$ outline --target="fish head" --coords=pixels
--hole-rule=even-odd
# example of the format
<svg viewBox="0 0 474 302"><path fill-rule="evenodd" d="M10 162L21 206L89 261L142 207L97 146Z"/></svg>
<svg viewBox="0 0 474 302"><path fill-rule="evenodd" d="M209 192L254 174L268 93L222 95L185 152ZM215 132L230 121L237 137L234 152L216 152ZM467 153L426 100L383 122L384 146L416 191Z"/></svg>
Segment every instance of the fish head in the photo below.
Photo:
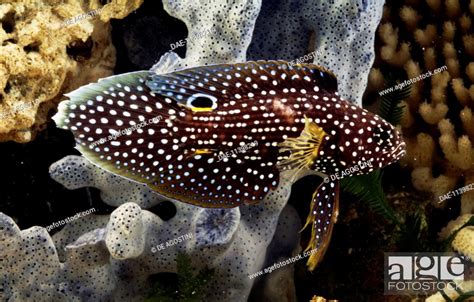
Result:
<svg viewBox="0 0 474 302"><path fill-rule="evenodd" d="M337 126L338 129L335 143L330 140L328 146L338 153L333 156L336 158L336 171L352 167L358 166L359 168L356 174L366 174L378 168L382 168L391 164L397 161L405 155L406 151L406 145L400 132L397 128L377 115L357 106L352 105L342 106L342 113L338 115L340 121ZM337 146L330 146L334 144Z"/></svg>

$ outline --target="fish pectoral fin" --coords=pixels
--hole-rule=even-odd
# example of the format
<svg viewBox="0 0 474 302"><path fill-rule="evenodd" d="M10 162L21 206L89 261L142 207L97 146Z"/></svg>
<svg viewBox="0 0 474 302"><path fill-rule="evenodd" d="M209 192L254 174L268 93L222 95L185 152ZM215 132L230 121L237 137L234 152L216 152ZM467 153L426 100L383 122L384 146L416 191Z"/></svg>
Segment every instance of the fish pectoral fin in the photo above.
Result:
<svg viewBox="0 0 474 302"><path fill-rule="evenodd" d="M215 149L196 149L192 155L197 155L208 154L212 154L218 150Z"/></svg>
<svg viewBox="0 0 474 302"><path fill-rule="evenodd" d="M313 195L310 207L310 211L305 225L302 230L308 226L312 224L311 239L305 251L311 251L307 264L309 271L313 271L322 260L329 245L334 224L337 220L339 203L339 182L332 182L328 183L322 183L315 191Z"/></svg>
<svg viewBox="0 0 474 302"><path fill-rule="evenodd" d="M205 148L207 149L200 149L190 150L186 150L185 153L186 153L185 158L188 159L198 155L212 155L217 154L218 150L216 149L209 149Z"/></svg>
<svg viewBox="0 0 474 302"><path fill-rule="evenodd" d="M311 121L305 116L305 126L299 137L293 138L287 138L286 140L279 144L280 149L279 150L280 153L290 151L291 155L277 164L280 171L293 170L291 180L295 181L296 176L299 175L302 170L308 169L313 165L314 161L317 157L324 138L327 135L322 128L317 125L316 123Z"/></svg>

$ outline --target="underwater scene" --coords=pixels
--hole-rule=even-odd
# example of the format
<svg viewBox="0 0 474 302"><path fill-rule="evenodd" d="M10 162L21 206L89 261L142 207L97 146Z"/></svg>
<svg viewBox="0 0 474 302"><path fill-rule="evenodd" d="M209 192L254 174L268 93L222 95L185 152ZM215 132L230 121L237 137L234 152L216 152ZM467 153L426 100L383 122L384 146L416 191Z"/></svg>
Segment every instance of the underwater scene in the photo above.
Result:
<svg viewBox="0 0 474 302"><path fill-rule="evenodd" d="M27 301L268 302L406 301L451 302L474 301L474 0L0 0L0 301L17 302Z"/></svg>

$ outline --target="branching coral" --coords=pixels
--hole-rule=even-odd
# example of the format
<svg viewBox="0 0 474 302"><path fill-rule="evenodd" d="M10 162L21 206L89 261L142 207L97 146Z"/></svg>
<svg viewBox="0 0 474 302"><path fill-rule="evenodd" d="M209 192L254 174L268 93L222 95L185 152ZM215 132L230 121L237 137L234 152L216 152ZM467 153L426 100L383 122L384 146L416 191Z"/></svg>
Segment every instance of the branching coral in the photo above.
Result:
<svg viewBox="0 0 474 302"><path fill-rule="evenodd" d="M368 91L380 91L390 87L382 87L383 78L394 77L401 81L411 79L430 71L430 77L413 83L411 95L405 101L405 109L401 124L407 143L407 155L401 162L413 169L412 182L417 189L430 192L434 195L434 204L438 206L446 203L438 203L438 197L460 186L472 183L474 170L474 120L472 114L474 107L474 59L474 44L470 29L474 14L468 2L431 0L433 1L406 1L402 3L388 2L385 8L384 15L378 32L380 47L379 58L373 69L369 78L370 83ZM474 201L472 193L468 192L462 196L462 213L472 213ZM439 73L434 71L440 67Z"/></svg>
<svg viewBox="0 0 474 302"><path fill-rule="evenodd" d="M29 3L22 1L0 4L0 141L13 140L19 142L29 142L37 131L47 122L48 114L62 98L62 94L87 83L112 74L115 63L115 48L111 43L109 19L114 18L122 18L138 7L143 0L112 1L103 7L98 0L88 2L88 5L82 5L80 1L72 0L62 1L33 1ZM94 10L101 13L95 16L86 14Z"/></svg>

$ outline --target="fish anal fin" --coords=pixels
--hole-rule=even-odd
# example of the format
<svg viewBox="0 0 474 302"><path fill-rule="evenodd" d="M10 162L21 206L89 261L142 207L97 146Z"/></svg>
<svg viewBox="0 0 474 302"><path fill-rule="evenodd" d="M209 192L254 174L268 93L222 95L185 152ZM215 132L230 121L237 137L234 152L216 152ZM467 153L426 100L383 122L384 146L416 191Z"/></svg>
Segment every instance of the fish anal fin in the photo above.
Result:
<svg viewBox="0 0 474 302"><path fill-rule="evenodd" d="M310 212L303 230L310 225L312 226L311 233L311 239L305 251L311 251L310 256L307 262L308 270L312 272L322 260L329 246L332 233L333 227L337 220L339 204L339 182L322 183L315 191L313 195L310 207Z"/></svg>

